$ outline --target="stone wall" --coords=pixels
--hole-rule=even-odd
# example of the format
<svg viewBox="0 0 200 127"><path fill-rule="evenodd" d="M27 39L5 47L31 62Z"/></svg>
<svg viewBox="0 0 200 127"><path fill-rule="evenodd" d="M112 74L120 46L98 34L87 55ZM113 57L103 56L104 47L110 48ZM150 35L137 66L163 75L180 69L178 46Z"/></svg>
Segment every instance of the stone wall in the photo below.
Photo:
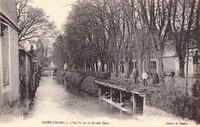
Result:
<svg viewBox="0 0 200 127"><path fill-rule="evenodd" d="M66 71L65 74L64 78L65 82L69 82L77 87L81 89L92 96L98 96L98 87L96 83L95 84L95 79L109 79L110 77L110 73L106 72L95 72L87 71L75 70L71 71L73 70L69 71Z"/></svg>

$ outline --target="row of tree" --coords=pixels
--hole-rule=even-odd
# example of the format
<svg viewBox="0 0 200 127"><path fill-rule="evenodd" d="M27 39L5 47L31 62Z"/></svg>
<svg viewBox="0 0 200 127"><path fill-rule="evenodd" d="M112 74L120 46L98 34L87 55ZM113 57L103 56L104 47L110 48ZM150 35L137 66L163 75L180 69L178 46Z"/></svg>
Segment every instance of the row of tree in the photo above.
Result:
<svg viewBox="0 0 200 127"><path fill-rule="evenodd" d="M66 62L69 66L74 68L94 70L99 71L98 64L99 60L101 63L101 71L105 71L105 65L108 70L112 72L112 66L114 65L115 76L118 77L121 64L124 64L126 77L129 77L130 71L130 65L132 60L136 58L139 71L141 73L144 69L142 65L145 59L153 57L149 54L156 54L154 55L158 60L158 67L159 73L163 73L163 63L162 59L165 48L169 45L174 46L179 59L181 76L184 76L185 60L189 46L196 45L199 40L199 0L80 0L75 4L73 5L72 10L64 26L64 32L58 36L54 45L53 57L54 63L60 65Z"/></svg>

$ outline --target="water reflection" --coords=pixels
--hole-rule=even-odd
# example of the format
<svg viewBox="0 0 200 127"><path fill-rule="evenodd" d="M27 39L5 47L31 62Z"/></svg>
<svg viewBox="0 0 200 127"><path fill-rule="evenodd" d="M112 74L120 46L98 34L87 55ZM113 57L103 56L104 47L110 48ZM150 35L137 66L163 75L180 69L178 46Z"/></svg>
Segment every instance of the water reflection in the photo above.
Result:
<svg viewBox="0 0 200 127"><path fill-rule="evenodd" d="M108 117L114 119L132 119L134 118L130 115L123 112L107 103L102 101L95 97L92 97L81 91L79 88L75 87L69 83L68 82L65 88L62 83L61 84L55 81L54 78L50 77L43 77L42 79L39 87L36 94L36 97L30 111L26 117L27 118L32 118L44 116L44 118L51 118L56 117L67 118L67 119L75 117L80 119L97 118Z"/></svg>

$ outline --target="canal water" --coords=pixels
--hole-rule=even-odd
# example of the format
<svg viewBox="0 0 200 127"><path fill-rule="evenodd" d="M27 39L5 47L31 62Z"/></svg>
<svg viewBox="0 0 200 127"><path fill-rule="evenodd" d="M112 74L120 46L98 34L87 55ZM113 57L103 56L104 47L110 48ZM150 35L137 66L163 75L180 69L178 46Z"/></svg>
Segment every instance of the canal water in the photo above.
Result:
<svg viewBox="0 0 200 127"><path fill-rule="evenodd" d="M107 103L102 101L95 97L92 97L88 95L74 86L68 83L66 88L62 84L57 82L54 78L55 77L43 77L41 80L40 85L37 90L35 99L30 111L28 115L28 117L34 117L48 114L52 113L53 116L57 115L61 115L81 117L89 118L98 117L109 117L119 119L128 119L132 118L131 116L125 113L124 113ZM57 113L61 113L62 114L57 114Z"/></svg>
<svg viewBox="0 0 200 127"><path fill-rule="evenodd" d="M105 120L109 119L122 120L128 120L134 119L133 116L123 112L109 104L105 102L104 102L96 97L92 97L88 95L84 92L75 87L68 83L66 88L63 84L57 82L54 77L42 77L41 82L40 80L40 85L37 90L33 104L32 104L28 113L25 117L25 119L29 120L30 119L38 119L44 121L56 120L68 122L73 121L84 121L90 119L96 119Z"/></svg>

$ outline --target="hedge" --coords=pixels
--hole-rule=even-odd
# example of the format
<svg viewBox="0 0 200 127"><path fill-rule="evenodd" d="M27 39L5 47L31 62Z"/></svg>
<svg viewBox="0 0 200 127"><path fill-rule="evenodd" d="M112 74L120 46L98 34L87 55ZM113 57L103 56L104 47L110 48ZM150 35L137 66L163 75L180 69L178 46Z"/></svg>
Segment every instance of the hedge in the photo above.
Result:
<svg viewBox="0 0 200 127"><path fill-rule="evenodd" d="M99 79L110 79L111 75L111 73L109 72L97 72L93 71L81 70L68 70L71 72L75 72L81 74L83 76L88 77L86 76L91 76L95 77Z"/></svg>
<svg viewBox="0 0 200 127"><path fill-rule="evenodd" d="M190 95L186 93L184 89L181 89L173 86L169 87L170 86L164 86L166 87L162 87L159 91L155 91L155 92L148 95L147 96L147 100L146 104L163 110L165 111L181 117L184 118L192 119L193 120L198 121L198 98Z"/></svg>
<svg viewBox="0 0 200 127"><path fill-rule="evenodd" d="M198 80L193 84L192 89L192 93L194 97L198 97L200 93L199 94L200 81Z"/></svg>
<svg viewBox="0 0 200 127"><path fill-rule="evenodd" d="M68 72L66 72L64 77L66 81L68 81L73 84L77 86L79 86L82 82L84 80L85 76L82 76L82 75L78 73L72 72L66 71Z"/></svg>
<svg viewBox="0 0 200 127"><path fill-rule="evenodd" d="M96 78L92 76L87 76L80 85L80 88L89 94L93 96L96 96L97 98L98 94L98 87L95 83L95 80Z"/></svg>
<svg viewBox="0 0 200 127"><path fill-rule="evenodd" d="M91 71L77 70L70 70L66 71L64 76L65 80L75 85L87 93L93 96L98 96L98 87L96 83L95 84L95 79L110 79L111 75L109 72L95 72Z"/></svg>

